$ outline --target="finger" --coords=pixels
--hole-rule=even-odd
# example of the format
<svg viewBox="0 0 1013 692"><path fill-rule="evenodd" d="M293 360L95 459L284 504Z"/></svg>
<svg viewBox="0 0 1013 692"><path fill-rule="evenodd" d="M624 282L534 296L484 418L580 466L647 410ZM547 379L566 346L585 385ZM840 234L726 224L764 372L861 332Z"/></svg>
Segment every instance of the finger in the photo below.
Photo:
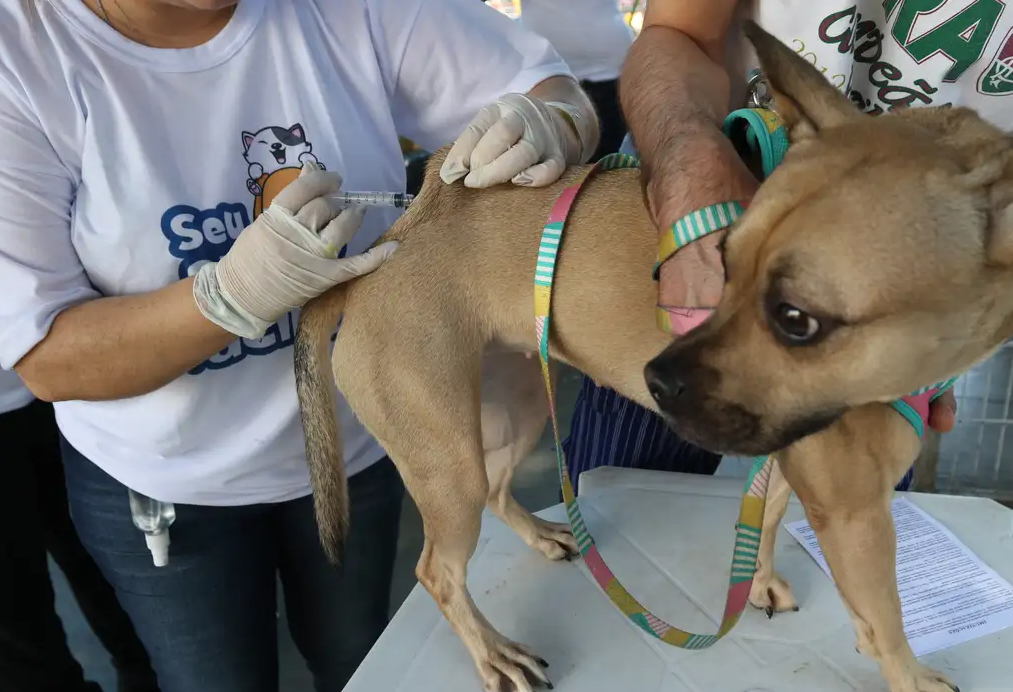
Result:
<svg viewBox="0 0 1013 692"><path fill-rule="evenodd" d="M333 248L335 258L341 247L348 243L359 229L366 211L366 207L354 206L344 210L326 225L320 233L320 238Z"/></svg>
<svg viewBox="0 0 1013 692"><path fill-rule="evenodd" d="M337 281L347 280L351 278L367 274L375 270L394 253L398 245L394 240L375 247L364 253L347 258L336 264L334 273L332 277Z"/></svg>
<svg viewBox="0 0 1013 692"><path fill-rule="evenodd" d="M944 433L950 432L955 426L955 418L957 407L955 396L952 389L945 392L930 404L929 421L930 427L937 432Z"/></svg>
<svg viewBox="0 0 1013 692"><path fill-rule="evenodd" d="M442 180L448 184L454 182L467 174L473 151L479 142L488 130L499 118L499 108L495 106L488 106L480 111L452 146L441 168L440 173Z"/></svg>
<svg viewBox="0 0 1013 692"><path fill-rule="evenodd" d="M298 209L294 215L296 221L306 228L316 233L320 233L322 229L334 219L341 212L336 201L328 197L316 197Z"/></svg>
<svg viewBox="0 0 1013 692"><path fill-rule="evenodd" d="M342 178L336 171L307 171L305 165L299 178L286 186L274 200L273 205L277 205L294 214L310 201L318 197L336 195L341 188Z"/></svg>
<svg viewBox="0 0 1013 692"><path fill-rule="evenodd" d="M525 122L519 113L512 111L506 111L488 130L476 145L470 159L470 167L473 171L491 163L501 156L522 139L526 128Z"/></svg>
<svg viewBox="0 0 1013 692"><path fill-rule="evenodd" d="M523 171L512 178L513 183L520 186L539 187L548 185L559 179L565 171L566 167L565 162L561 156L554 156Z"/></svg>
<svg viewBox="0 0 1013 692"><path fill-rule="evenodd" d="M519 173L528 169L538 162L539 155L531 143L522 140L509 149L495 160L479 169L473 169L464 180L466 186L472 188L485 188L507 182Z"/></svg>

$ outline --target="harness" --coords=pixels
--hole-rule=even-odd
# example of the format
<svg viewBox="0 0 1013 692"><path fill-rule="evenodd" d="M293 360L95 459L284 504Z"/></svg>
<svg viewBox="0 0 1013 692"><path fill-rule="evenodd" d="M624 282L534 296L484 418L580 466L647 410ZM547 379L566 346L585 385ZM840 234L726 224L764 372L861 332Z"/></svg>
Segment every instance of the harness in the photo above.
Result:
<svg viewBox="0 0 1013 692"><path fill-rule="evenodd" d="M714 645L736 625L746 606L756 569L767 492L773 460L770 456L754 458L746 482L737 523L726 602L722 621L716 634L694 634L672 626L651 613L624 588L603 560L581 514L564 457L549 368L550 312L553 280L558 252L568 216L588 180L601 172L639 167L639 159L625 154L611 154L601 159L580 179L557 197L543 230L537 257L534 285L535 327L544 382L548 396L561 487L568 520L584 561L594 579L617 607L635 624L649 635L671 645L686 649L703 649ZM787 131L774 112L764 108L748 108L735 111L726 118L722 129L727 136L740 141L761 157L764 179L779 165L788 149ZM749 203L732 201L704 207L679 220L660 240L653 276L657 279L660 265L683 247L707 235L729 227L744 213ZM929 403L948 389L957 378L951 379L919 390L892 404L922 437L928 418ZM706 320L713 310L693 308L672 313L659 307L656 314L659 328L675 335L683 334Z"/></svg>

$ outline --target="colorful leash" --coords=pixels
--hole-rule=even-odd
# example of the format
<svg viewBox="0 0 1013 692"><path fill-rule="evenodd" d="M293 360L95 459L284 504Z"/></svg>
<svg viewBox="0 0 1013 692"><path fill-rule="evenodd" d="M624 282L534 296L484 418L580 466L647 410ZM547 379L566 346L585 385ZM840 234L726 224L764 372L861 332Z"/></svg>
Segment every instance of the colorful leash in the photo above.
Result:
<svg viewBox="0 0 1013 692"><path fill-rule="evenodd" d="M737 524L725 610L717 635L694 634L672 626L651 613L624 588L604 562L582 517L564 458L549 369L549 347L551 292L558 251L568 215L585 184L593 176L603 171L639 167L639 161L633 155L613 154L603 158L578 182L561 193L554 204L540 242L535 278L535 326L544 381L549 400L560 480L568 520L582 555L593 577L610 599L627 617L648 634L668 644L685 649L703 649L714 645L737 624L746 606L756 569L767 492L773 459L769 457L755 457L747 479ZM733 112L725 119L724 133L761 156L764 179L780 164L788 148L787 132L773 112L764 108L747 108ZM746 203L726 202L698 210L679 220L660 242L654 277L662 263L681 248L704 236L731 226L745 210ZM919 390L893 405L922 434L930 402L953 384L954 378ZM681 334L703 322L712 311L705 309L691 309L675 315L659 306L658 325L665 332Z"/></svg>
<svg viewBox="0 0 1013 692"><path fill-rule="evenodd" d="M723 618L717 633L713 635L694 634L672 626L651 613L624 588L603 560L580 512L563 453L549 368L549 350L551 291L558 252L568 215L586 182L599 172L640 166L635 156L612 154L601 159L583 178L560 194L552 209L541 239L536 266L534 299L536 332L544 381L548 395L561 486L568 519L580 551L593 577L615 605L646 633L668 644L687 649L703 649L712 646L735 626L746 606L756 568L767 489L773 460L769 457L756 457L748 475L736 530L729 586ZM709 233L732 224L742 211L729 205L716 205L693 213L673 226L672 235L674 247L669 254ZM750 115L751 108L731 114L725 124L726 133L744 122L747 128L765 125L752 141L757 146L770 145L771 137L762 133L767 131L768 113ZM665 256L659 248L659 258Z"/></svg>

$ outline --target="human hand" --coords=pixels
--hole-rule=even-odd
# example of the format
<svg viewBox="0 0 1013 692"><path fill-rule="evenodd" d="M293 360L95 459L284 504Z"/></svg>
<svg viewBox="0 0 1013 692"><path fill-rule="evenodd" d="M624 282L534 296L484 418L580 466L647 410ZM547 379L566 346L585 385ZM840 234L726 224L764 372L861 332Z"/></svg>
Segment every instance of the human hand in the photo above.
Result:
<svg viewBox="0 0 1013 692"><path fill-rule="evenodd" d="M929 426L938 433L946 433L951 431L955 425L955 418L957 405L952 387L930 403L929 412Z"/></svg>
<svg viewBox="0 0 1013 692"><path fill-rule="evenodd" d="M278 194L271 206L239 234L233 246L220 261L203 265L195 277L193 293L197 306L206 318L231 333L248 338L260 338L281 316L336 285L375 270L392 254L398 243L384 243L362 254L338 259L338 254L359 229L365 210L362 206L341 210L332 197L340 191L342 180L338 172L324 172L314 162L306 162L299 177Z"/></svg>
<svg viewBox="0 0 1013 692"><path fill-rule="evenodd" d="M747 204L759 187L758 182L727 139L718 130L688 134L673 142L671 150L655 153L646 190L649 210L659 232L668 234L673 224L692 212L712 204L731 201ZM687 309L715 308L720 300L725 280L720 250L723 231L709 234L682 248L661 265L659 272L659 305L671 313L683 312Z"/></svg>
<svg viewBox="0 0 1013 692"><path fill-rule="evenodd" d="M465 186L473 188L484 188L510 181L517 185L537 187L547 185L558 179L569 165L582 162L590 154L584 150L591 137L577 109L562 103L545 101L529 95L513 93L506 95L480 111L451 148L441 168L441 177L445 183L451 183L463 177Z"/></svg>

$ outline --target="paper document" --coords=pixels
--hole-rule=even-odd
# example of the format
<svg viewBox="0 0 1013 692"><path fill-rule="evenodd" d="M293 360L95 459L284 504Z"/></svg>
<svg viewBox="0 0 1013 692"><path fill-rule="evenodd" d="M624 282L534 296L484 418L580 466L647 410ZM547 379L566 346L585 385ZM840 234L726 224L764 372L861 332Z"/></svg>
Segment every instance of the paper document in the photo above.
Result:
<svg viewBox="0 0 1013 692"><path fill-rule="evenodd" d="M1013 626L1013 587L969 550L945 527L906 498L899 498L893 501L892 509L897 535L897 575L905 631L915 655L920 656L954 646ZM815 535L806 520L784 524L788 531L816 561L824 572L832 578Z"/></svg>

